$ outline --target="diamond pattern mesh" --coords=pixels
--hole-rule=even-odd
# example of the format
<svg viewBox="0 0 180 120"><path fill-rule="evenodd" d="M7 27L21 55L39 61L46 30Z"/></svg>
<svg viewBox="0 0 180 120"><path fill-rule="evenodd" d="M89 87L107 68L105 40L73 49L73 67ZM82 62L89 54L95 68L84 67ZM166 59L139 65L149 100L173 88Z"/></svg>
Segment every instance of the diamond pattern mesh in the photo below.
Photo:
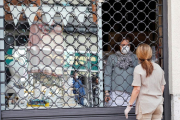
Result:
<svg viewBox="0 0 180 120"><path fill-rule="evenodd" d="M138 45L142 43L147 43L153 48L153 55L152 60L162 66L162 17L162 0L107 0L102 2L95 0L4 0L5 23L4 25L5 61L5 69L6 73L5 88L5 110L24 109L39 109L95 107L102 107L125 106L130 98L130 94L132 90L131 84L133 79L133 71L138 62L135 52ZM123 51L128 54L123 55Z"/></svg>

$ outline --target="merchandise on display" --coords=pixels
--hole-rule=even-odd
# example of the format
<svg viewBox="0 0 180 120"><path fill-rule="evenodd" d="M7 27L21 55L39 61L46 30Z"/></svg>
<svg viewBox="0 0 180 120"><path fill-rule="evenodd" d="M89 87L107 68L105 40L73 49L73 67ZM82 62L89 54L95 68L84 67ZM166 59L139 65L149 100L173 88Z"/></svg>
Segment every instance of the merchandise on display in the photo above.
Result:
<svg viewBox="0 0 180 120"><path fill-rule="evenodd" d="M13 61L12 60L9 64L10 67L9 68L10 74L11 72L12 77L6 87L7 91L7 93L10 93L17 94L18 100L18 102L20 106L22 102L23 103L26 103L22 101L20 103L19 100L22 98L24 98L24 93L25 89L22 83L22 78L25 78L26 81L28 75L25 68L23 68L20 66L26 64L20 59L19 58L18 62L14 62L15 60L14 58Z"/></svg>

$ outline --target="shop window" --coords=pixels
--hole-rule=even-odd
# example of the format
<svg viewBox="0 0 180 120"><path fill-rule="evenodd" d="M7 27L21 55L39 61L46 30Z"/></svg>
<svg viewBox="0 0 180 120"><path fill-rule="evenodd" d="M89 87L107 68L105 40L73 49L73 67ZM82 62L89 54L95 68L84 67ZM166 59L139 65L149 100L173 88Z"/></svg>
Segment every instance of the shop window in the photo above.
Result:
<svg viewBox="0 0 180 120"><path fill-rule="evenodd" d="M106 72L106 70L113 60L108 59L110 55L120 51L120 42L126 38L129 39L130 50L134 56L132 60L134 67L137 60L134 54L137 46L142 43L146 43L152 46L153 52L153 60L161 65L162 63L162 23L161 16L162 14L161 1L153 0L146 1L132 0L123 1L115 0L111 0L100 3L95 0L39 0L33 1L25 0L20 2L19 0L4 0L5 22L5 36L4 40L5 44L6 83L5 98L5 110L24 109L74 108L97 107L102 107L125 106L130 96L133 69L128 69L124 72L128 73L124 76L120 73L118 76L119 81L114 77L111 83L106 82L108 69ZM119 104L113 103L111 98L107 103L104 94L109 85L112 87L112 84L116 85L113 90L121 90L122 95L117 96L121 99ZM126 67L125 62L119 67ZM125 82L127 85L123 86Z"/></svg>

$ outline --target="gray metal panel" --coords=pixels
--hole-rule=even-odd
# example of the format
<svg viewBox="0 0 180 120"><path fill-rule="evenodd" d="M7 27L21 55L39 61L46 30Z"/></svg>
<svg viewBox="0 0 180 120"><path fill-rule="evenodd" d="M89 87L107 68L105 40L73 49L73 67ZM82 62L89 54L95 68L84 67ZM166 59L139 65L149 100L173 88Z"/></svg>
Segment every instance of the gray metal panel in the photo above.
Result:
<svg viewBox="0 0 180 120"><path fill-rule="evenodd" d="M167 0L163 0L163 55L164 59L163 59L165 75L166 83L164 94L165 99L164 104L164 120L171 120L171 97L169 93L169 86L168 67L169 66L168 59L168 5L167 7L168 2Z"/></svg>
<svg viewBox="0 0 180 120"><path fill-rule="evenodd" d="M113 115L120 117L120 115L123 119L124 115L124 111L125 107L117 107L113 108L95 108L77 109L58 109L40 110L28 110L20 111L22 110L12 111L2 111L2 115L3 119L9 119L32 118L47 118L51 116L51 117L58 118L66 118L73 117L71 118L78 117L96 117L105 119L104 116L110 116L112 118ZM130 116L134 116L131 118L135 118L135 113L134 115L135 109L132 109L130 113Z"/></svg>
<svg viewBox="0 0 180 120"><path fill-rule="evenodd" d="M2 120L33 120L31 119L36 120L126 120L124 116L121 116L113 115L111 116L97 116L91 117L93 116L89 117L91 116L76 117L72 117L64 118L65 117L57 118L53 117L45 118L14 118L6 119L8 118ZM131 116L129 116L128 120L135 120L135 117Z"/></svg>
<svg viewBox="0 0 180 120"><path fill-rule="evenodd" d="M0 86L0 114L1 112L2 110L2 103L1 105L2 101L2 99L1 101L2 97L3 93L2 95L1 91L2 93L1 88L2 84L5 84L3 83L5 79L5 75L4 71L5 73L4 64L5 64L4 61L4 50L3 52L4 48L4 14L3 16L4 13L3 8L4 3L2 0L0 3L0 12L2 12L3 14L2 15L1 14L0 19L3 20L3 22L1 21L0 26L1 26L0 31L0 42L1 46L0 44L0 49L2 49L2 51L0 51L0 57L1 55L0 62L0 82L1 82ZM0 115L0 120L1 120L2 116L2 114L1 114Z"/></svg>

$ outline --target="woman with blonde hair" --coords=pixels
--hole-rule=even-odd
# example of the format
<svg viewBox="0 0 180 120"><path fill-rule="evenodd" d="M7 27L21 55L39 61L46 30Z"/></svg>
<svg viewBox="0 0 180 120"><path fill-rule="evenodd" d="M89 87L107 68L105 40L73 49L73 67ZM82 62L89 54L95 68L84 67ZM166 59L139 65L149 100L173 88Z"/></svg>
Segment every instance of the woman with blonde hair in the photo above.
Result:
<svg viewBox="0 0 180 120"><path fill-rule="evenodd" d="M140 63L140 65L136 66L134 70L134 77L132 85L134 87L132 93L131 98L127 107L124 112L127 120L128 116L128 114L131 109L133 104L135 101L136 99L136 119L141 120L162 120L163 106L164 97L163 99L164 86L166 83L164 77L164 72L161 67L157 64L152 62L151 60L152 56L152 50L150 46L146 44L142 44L137 48L136 53L136 54Z"/></svg>

